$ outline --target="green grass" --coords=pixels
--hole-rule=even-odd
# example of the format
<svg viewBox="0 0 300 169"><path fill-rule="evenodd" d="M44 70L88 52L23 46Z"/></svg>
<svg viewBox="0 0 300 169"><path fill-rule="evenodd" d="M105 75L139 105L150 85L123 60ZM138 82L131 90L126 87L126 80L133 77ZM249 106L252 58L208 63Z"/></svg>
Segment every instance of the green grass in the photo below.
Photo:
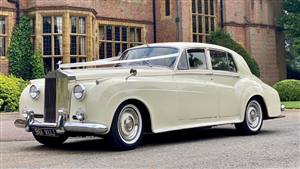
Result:
<svg viewBox="0 0 300 169"><path fill-rule="evenodd" d="M290 101L288 102L282 102L282 103L285 107L287 109L300 109L300 101Z"/></svg>

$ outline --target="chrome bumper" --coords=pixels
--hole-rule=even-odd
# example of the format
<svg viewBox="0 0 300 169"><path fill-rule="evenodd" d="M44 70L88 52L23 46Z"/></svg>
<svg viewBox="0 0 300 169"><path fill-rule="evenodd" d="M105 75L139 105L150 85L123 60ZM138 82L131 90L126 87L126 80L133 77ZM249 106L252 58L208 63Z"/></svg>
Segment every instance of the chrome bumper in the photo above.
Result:
<svg viewBox="0 0 300 169"><path fill-rule="evenodd" d="M56 130L57 134L63 134L66 132L78 132L89 133L98 135L102 135L107 133L108 129L108 127L102 124L91 123L75 122L67 122L66 119L66 114L59 112L59 115L56 123L48 123L40 122L34 119L34 112L30 110L24 112L25 119L16 119L14 123L15 126L20 128L24 128L28 132L32 132L32 128L36 127L41 128L53 128Z"/></svg>
<svg viewBox="0 0 300 169"><path fill-rule="evenodd" d="M282 103L280 108L282 113L284 110L285 112L285 107Z"/></svg>

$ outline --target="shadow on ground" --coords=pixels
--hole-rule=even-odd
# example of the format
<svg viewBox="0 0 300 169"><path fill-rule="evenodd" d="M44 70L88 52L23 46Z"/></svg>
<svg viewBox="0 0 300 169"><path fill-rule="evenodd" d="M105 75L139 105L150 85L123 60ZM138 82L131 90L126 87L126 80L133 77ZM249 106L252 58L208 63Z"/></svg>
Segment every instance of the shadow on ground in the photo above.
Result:
<svg viewBox="0 0 300 169"><path fill-rule="evenodd" d="M154 147L162 145L166 145L177 144L192 142L201 141L205 141L213 139L220 139L234 137L248 137L246 136L242 136L233 128L212 128L210 129L206 128L192 129L176 131L157 134L145 134L141 143L140 148L147 147ZM76 139L72 138L68 140L65 144L58 146L53 147L49 147L42 145L31 147L26 147L26 150L32 151L51 150L72 151L70 152L78 151L89 152L93 151L98 152L100 151L105 152L112 152L112 150L107 142L101 138L91 137L86 137L88 138ZM258 135L264 135L273 134L278 131L266 130L262 130Z"/></svg>

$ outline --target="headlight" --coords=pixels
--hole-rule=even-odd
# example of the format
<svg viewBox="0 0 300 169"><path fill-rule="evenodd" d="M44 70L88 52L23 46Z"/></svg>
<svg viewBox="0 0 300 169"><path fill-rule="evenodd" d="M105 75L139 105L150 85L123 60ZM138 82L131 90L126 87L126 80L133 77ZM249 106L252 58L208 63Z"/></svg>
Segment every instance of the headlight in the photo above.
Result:
<svg viewBox="0 0 300 169"><path fill-rule="evenodd" d="M86 94L86 90L84 86L82 84L78 84L74 86L73 91L74 97L78 100L82 100L84 99Z"/></svg>
<svg viewBox="0 0 300 169"><path fill-rule="evenodd" d="M33 85L32 85L29 90L29 95L30 93L31 98L35 100L39 98L40 92L39 88L37 87L39 86Z"/></svg>

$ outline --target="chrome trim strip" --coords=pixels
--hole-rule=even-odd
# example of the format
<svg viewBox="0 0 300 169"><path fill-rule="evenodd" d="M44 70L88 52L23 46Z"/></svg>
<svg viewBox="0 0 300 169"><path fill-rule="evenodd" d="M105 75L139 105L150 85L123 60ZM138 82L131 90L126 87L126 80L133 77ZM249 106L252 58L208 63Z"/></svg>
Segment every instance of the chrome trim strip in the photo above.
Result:
<svg viewBox="0 0 300 169"><path fill-rule="evenodd" d="M179 70L175 71L175 73L173 74L180 75L198 75L196 74L201 75L213 75L213 72L209 70L204 70L200 69L196 70L198 69L195 69L191 70Z"/></svg>
<svg viewBox="0 0 300 169"><path fill-rule="evenodd" d="M213 71L213 75L220 76L224 76L235 77L239 78L240 76L240 74L231 72L217 72Z"/></svg>
<svg viewBox="0 0 300 169"><path fill-rule="evenodd" d="M17 119L14 121L14 125L19 128L25 128L27 124L27 121L22 119Z"/></svg>
<svg viewBox="0 0 300 169"><path fill-rule="evenodd" d="M108 129L105 125L101 124L91 123L86 123L70 122L66 122L64 126L64 127L66 131L79 132L84 132L98 134L106 134L108 130Z"/></svg>
<svg viewBox="0 0 300 169"><path fill-rule="evenodd" d="M34 122L30 124L29 123L29 127L40 127L43 128L41 127L50 128L56 128L56 123L44 123Z"/></svg>

